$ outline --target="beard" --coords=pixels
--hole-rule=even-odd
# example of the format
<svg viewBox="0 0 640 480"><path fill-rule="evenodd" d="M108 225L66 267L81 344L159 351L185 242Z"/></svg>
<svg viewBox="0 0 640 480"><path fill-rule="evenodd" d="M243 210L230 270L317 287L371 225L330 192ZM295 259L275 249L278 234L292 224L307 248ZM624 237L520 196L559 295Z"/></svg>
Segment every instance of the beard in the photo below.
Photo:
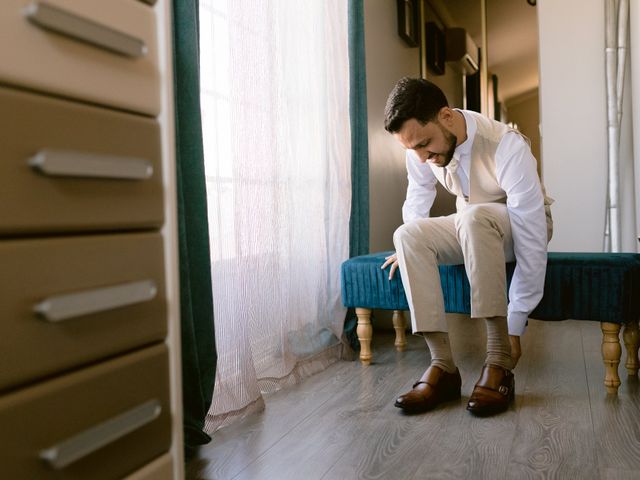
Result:
<svg viewBox="0 0 640 480"><path fill-rule="evenodd" d="M445 167L450 163L453 158L454 153L456 148L457 141L457 137L452 133L446 129L444 127L438 120L437 124L441 131L444 136L445 140L447 144L447 151L441 154L444 158L443 163L437 163L437 166L441 167Z"/></svg>

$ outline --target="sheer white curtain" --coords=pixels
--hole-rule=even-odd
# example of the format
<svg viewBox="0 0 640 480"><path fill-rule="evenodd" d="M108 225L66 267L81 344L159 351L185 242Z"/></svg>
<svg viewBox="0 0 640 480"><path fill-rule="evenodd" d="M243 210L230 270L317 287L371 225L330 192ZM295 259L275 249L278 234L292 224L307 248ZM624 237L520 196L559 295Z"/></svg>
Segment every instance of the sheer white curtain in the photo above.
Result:
<svg viewBox="0 0 640 480"><path fill-rule="evenodd" d="M210 432L246 413L263 407L262 394L295 382L339 359L342 347L340 339L345 313L340 301L339 266L348 256L348 227L351 197L347 17L346 0L200 0L201 72L201 93L212 261L212 272L218 364L213 402L205 428Z"/></svg>

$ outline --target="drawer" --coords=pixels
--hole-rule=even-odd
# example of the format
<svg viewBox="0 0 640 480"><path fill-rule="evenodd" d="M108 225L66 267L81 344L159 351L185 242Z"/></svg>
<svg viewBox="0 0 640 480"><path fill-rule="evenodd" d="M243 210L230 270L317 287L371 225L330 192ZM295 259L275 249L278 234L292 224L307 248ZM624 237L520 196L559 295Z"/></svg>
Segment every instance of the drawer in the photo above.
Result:
<svg viewBox="0 0 640 480"><path fill-rule="evenodd" d="M0 391L135 348L164 339L167 329L162 237L155 233L0 241L0 357Z"/></svg>
<svg viewBox="0 0 640 480"><path fill-rule="evenodd" d="M168 357L165 345L158 345L0 397L0 467L3 479L46 479L90 480L121 479L167 451L171 442L171 422L169 398Z"/></svg>
<svg viewBox="0 0 640 480"><path fill-rule="evenodd" d="M6 88L0 88L0 174L4 186L0 191L0 235L31 233L87 231L159 227L163 221L163 207L160 132L157 122L148 118L59 100Z"/></svg>
<svg viewBox="0 0 640 480"><path fill-rule="evenodd" d="M156 15L154 10L143 3L130 0L3 0L0 18L0 82L29 88L71 98L155 116L160 112L160 78L158 66Z"/></svg>
<svg viewBox="0 0 640 480"><path fill-rule="evenodd" d="M128 476L123 480L174 480L173 469L173 461L171 454L167 453L139 470Z"/></svg>

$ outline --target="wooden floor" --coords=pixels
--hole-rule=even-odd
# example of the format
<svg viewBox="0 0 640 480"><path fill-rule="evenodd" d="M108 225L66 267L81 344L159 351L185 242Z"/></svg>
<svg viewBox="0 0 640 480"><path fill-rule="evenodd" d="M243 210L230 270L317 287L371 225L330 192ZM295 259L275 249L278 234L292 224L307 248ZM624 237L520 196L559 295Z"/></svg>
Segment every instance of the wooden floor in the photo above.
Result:
<svg viewBox="0 0 640 480"><path fill-rule="evenodd" d="M408 390L425 369L428 359L423 339L410 335L408 349L403 353L394 352L392 335L374 332L372 365L365 367L356 362L339 362L299 385L272 395L266 399L266 410L216 433L211 441L187 467L187 479L313 480L374 479L563 479L640 479L640 391L638 378L627 378L623 360L619 370L622 382L617 398L606 397L600 351L601 334L598 323L573 321L555 322L532 321L523 339L523 357L515 370L516 400L508 412L483 420L472 416L464 408L483 363L484 341L483 325L461 316L451 317L453 353L462 373L462 400L441 406L430 413L411 416L403 414L392 405L397 395Z"/></svg>

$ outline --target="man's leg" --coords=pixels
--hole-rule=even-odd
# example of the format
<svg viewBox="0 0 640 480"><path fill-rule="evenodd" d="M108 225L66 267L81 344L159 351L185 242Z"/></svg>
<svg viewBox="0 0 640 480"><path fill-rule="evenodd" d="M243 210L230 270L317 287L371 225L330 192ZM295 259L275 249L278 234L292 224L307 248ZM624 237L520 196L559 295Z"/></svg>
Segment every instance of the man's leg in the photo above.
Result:
<svg viewBox="0 0 640 480"><path fill-rule="evenodd" d="M396 406L410 412L426 411L444 401L460 397L461 378L452 358L444 309L444 302L438 266L440 264L458 264L463 262L462 251L456 237L454 215L425 219L403 225L394 233L394 241L404 288L410 308L413 333L420 333L424 336L431 354L431 364L411 391L399 397L396 401Z"/></svg>
<svg viewBox="0 0 640 480"><path fill-rule="evenodd" d="M467 407L473 413L486 415L505 410L514 394L514 385L512 371L513 365L507 323L507 296L505 262L513 260L513 243L508 213L505 205L497 204L471 205L456 215L456 229L465 260L465 266L471 287L471 317L485 319L487 330L487 350L485 366Z"/></svg>
<svg viewBox="0 0 640 480"><path fill-rule="evenodd" d="M431 365L439 367L442 370L449 373L455 373L456 368L450 345L449 336L447 332L421 332L426 342L431 355Z"/></svg>
<svg viewBox="0 0 640 480"><path fill-rule="evenodd" d="M425 332L447 332L448 328L445 316L443 296L438 264L461 264L464 260L462 250L457 238L455 226L456 214L447 216L423 219L403 225L394 232L394 241L404 288L410 308L412 329L414 334Z"/></svg>

